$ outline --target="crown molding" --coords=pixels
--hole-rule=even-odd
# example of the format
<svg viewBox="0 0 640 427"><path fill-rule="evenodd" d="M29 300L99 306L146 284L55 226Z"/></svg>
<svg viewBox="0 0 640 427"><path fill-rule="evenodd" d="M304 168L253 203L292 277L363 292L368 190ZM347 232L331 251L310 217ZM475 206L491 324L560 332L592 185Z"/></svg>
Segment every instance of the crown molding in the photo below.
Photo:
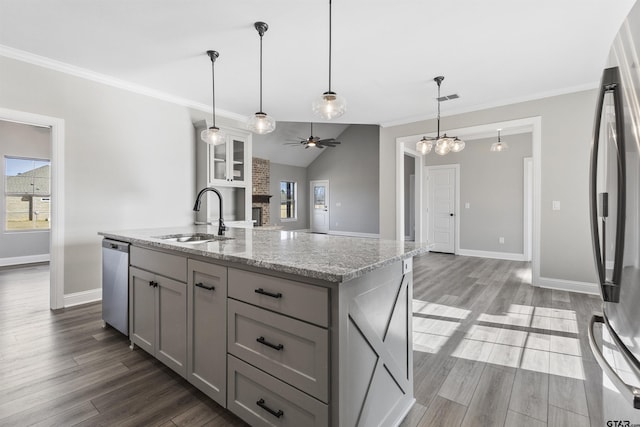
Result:
<svg viewBox="0 0 640 427"><path fill-rule="evenodd" d="M476 105L464 108L447 110L447 117L474 112L521 103L539 100L541 99L570 94L596 89L600 86L598 81L585 84L563 88L520 97L516 97L499 101ZM404 125L417 122L429 120L435 120L437 116L432 115L424 116L414 116L407 118L386 122L379 124L383 128Z"/></svg>
<svg viewBox="0 0 640 427"><path fill-rule="evenodd" d="M147 87L136 84L107 75L42 56L3 45L0 45L0 56L9 58L56 71L102 84L171 103L204 112L212 113L212 108L205 104L195 102ZM243 122L247 121L247 116L224 110L217 109L215 115Z"/></svg>

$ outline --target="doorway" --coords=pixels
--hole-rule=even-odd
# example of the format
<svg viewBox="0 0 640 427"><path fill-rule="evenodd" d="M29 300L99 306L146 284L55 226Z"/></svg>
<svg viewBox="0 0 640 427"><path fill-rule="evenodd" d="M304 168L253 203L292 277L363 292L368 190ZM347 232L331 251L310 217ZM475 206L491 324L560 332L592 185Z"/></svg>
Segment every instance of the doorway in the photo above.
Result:
<svg viewBox="0 0 640 427"><path fill-rule="evenodd" d="M310 182L310 198L311 202L310 211L310 226L311 232L327 234L329 232L330 224L330 203L329 180L315 180Z"/></svg>
<svg viewBox="0 0 640 427"><path fill-rule="evenodd" d="M460 170L459 165L426 166L427 193L428 197L426 213L427 213L428 235L427 240L431 246L430 251L455 254L458 248L457 241L459 220L457 222L458 208L459 180Z"/></svg>
<svg viewBox="0 0 640 427"><path fill-rule="evenodd" d="M49 249L50 257L49 304L51 309L64 308L64 191L64 120L57 118L8 109L0 108L0 120L48 128L50 129L51 154L50 173L51 215L50 240Z"/></svg>

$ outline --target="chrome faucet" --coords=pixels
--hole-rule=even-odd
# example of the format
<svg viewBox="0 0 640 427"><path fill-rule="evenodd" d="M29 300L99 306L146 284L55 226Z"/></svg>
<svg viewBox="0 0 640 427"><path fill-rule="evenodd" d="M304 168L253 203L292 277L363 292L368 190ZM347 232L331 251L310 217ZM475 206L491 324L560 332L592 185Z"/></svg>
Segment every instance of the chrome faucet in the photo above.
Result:
<svg viewBox="0 0 640 427"><path fill-rule="evenodd" d="M211 191L217 195L219 199L219 210L218 231L218 235L223 236L225 232L226 228L223 218L223 199L221 193L216 189L212 187L206 187L199 192L196 199L193 209L195 212L200 211L201 199L204 193Z"/></svg>

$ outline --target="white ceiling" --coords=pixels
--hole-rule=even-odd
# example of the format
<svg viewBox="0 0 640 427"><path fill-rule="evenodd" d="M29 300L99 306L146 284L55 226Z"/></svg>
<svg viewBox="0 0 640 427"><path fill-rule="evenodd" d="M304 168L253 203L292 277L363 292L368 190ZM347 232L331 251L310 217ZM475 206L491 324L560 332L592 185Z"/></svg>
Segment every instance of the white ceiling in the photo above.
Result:
<svg viewBox="0 0 640 427"><path fill-rule="evenodd" d="M434 75L445 75L441 94L458 93L461 98L441 104L443 115L594 87L615 34L634 0L394 0L333 0L333 89L348 100L348 112L337 121L341 123L395 124L436 116ZM259 73L259 37L252 24L260 19L270 25L264 37L264 110L279 121L315 122L310 109L312 99L328 89L328 0L189 0L0 0L0 46L24 51L149 88L202 106L211 105L211 67L205 51L213 48L221 53L216 65L216 93L218 110L248 116L258 110Z"/></svg>

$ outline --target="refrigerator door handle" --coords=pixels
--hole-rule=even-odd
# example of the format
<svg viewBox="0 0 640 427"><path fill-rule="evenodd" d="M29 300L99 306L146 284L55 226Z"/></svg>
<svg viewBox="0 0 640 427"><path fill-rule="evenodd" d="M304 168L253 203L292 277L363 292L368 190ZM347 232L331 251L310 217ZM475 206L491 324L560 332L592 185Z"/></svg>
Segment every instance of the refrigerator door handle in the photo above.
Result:
<svg viewBox="0 0 640 427"><path fill-rule="evenodd" d="M590 214L593 248L597 273L602 290L603 301L619 302L624 244L625 220L626 178L624 153L625 149L624 114L622 108L621 80L618 66L604 70L601 81L594 123L594 130L592 143L590 167ZM605 268L601 248L601 238L598 226L598 204L597 181L599 139L600 135L602 115L604 107L604 99L607 92L613 95L616 129L617 185L616 237L614 255L614 263L611 281L606 280Z"/></svg>
<svg viewBox="0 0 640 427"><path fill-rule="evenodd" d="M596 342L593 330L595 323L602 323L604 328L609 326L605 324L604 316L594 314L591 319L588 330L588 339L593 354L599 366L623 396L632 404L635 409L640 409L640 389L629 385L624 382L617 373L610 365L605 358L600 348Z"/></svg>

